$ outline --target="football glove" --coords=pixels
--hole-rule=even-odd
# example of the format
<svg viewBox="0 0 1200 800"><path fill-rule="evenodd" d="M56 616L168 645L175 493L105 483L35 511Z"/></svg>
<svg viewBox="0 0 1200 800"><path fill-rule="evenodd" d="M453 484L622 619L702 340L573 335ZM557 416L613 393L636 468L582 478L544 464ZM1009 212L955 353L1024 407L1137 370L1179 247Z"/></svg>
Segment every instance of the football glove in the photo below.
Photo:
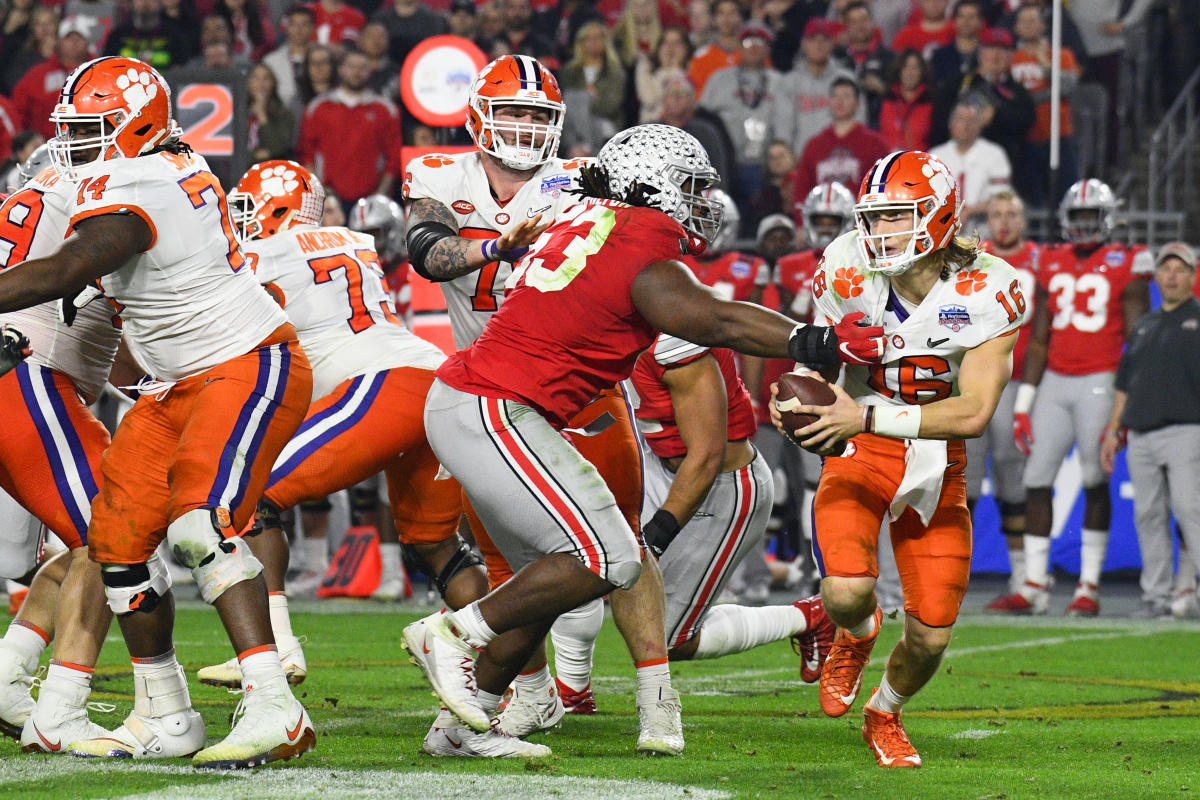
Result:
<svg viewBox="0 0 1200 800"><path fill-rule="evenodd" d="M7 373L32 354L32 350L29 339L18 330L5 324L0 329L0 376Z"/></svg>
<svg viewBox="0 0 1200 800"><path fill-rule="evenodd" d="M862 312L855 312L846 316L834 326L799 325L795 328L789 341L789 354L796 362L817 367L837 366L842 362L853 364L870 364L879 362L883 356L886 344L883 326L863 326L859 324L866 315Z"/></svg>

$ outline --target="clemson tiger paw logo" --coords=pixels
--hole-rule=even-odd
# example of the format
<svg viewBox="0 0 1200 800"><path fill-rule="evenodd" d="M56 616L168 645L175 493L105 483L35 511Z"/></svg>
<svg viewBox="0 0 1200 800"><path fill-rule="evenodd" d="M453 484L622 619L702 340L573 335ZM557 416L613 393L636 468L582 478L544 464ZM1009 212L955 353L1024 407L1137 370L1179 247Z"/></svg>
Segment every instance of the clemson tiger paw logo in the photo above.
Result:
<svg viewBox="0 0 1200 800"><path fill-rule="evenodd" d="M264 193L270 196L281 196L289 193L301 186L296 171L283 165L277 165L262 170L260 177L261 186Z"/></svg>
<svg viewBox="0 0 1200 800"><path fill-rule="evenodd" d="M449 165L453 163L451 159L445 156L439 155L430 155L423 158L422 162L425 166L433 168Z"/></svg>
<svg viewBox="0 0 1200 800"><path fill-rule="evenodd" d="M863 293L862 284L865 278L853 267L836 268L833 284L835 293L846 299L857 297Z"/></svg>
<svg viewBox="0 0 1200 800"><path fill-rule="evenodd" d="M124 73L117 76L115 83L122 93L124 99L130 108L137 109L148 103L158 95L158 85L153 81L150 72L140 71L132 67Z"/></svg>
<svg viewBox="0 0 1200 800"><path fill-rule="evenodd" d="M959 273L957 279L956 289L959 294L964 296L968 296L977 291L981 290L986 286L987 276L982 270L975 269L964 271Z"/></svg>

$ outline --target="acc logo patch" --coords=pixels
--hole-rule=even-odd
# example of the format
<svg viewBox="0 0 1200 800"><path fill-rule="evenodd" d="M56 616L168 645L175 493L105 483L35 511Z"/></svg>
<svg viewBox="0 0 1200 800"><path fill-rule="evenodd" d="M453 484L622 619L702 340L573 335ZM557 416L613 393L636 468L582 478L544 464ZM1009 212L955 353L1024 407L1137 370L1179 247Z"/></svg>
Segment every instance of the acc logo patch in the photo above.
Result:
<svg viewBox="0 0 1200 800"><path fill-rule="evenodd" d="M471 213L476 210L472 203L464 200L459 200L454 202L453 202L451 206L455 212L465 215Z"/></svg>
<svg viewBox="0 0 1200 800"><path fill-rule="evenodd" d="M947 327L956 332L971 324L971 319L968 311L964 306L951 304L939 307L938 320L940 325Z"/></svg>
<svg viewBox="0 0 1200 800"><path fill-rule="evenodd" d="M503 225L508 223L510 220L510 216L504 212L499 212L495 217L495 221L499 224Z"/></svg>
<svg viewBox="0 0 1200 800"><path fill-rule="evenodd" d="M542 179L540 185L540 190L541 194L550 196L557 198L570 186L571 180L570 176L563 174L550 176Z"/></svg>

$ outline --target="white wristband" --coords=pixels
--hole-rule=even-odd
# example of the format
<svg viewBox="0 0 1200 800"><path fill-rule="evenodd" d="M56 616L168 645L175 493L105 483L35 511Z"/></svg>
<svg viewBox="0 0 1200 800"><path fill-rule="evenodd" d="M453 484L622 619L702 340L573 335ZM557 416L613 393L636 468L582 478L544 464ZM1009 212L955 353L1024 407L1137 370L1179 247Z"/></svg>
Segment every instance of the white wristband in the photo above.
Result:
<svg viewBox="0 0 1200 800"><path fill-rule="evenodd" d="M1014 406L1014 413L1019 414L1028 414L1032 407L1035 398L1037 387L1031 383L1021 382L1017 388Z"/></svg>
<svg viewBox="0 0 1200 800"><path fill-rule="evenodd" d="M894 406L886 405L876 405L874 409L872 432L878 435L894 438L909 439L919 438L921 418L921 406L917 405Z"/></svg>

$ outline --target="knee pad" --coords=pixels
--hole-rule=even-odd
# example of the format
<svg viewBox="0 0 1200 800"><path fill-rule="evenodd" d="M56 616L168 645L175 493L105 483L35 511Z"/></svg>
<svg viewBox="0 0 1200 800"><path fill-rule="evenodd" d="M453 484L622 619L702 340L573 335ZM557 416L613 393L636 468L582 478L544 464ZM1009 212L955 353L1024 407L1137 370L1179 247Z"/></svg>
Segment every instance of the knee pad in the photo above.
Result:
<svg viewBox="0 0 1200 800"><path fill-rule="evenodd" d="M264 497L260 501L256 511L253 526L245 533L245 537L260 535L264 530L276 528L282 529L283 525L281 517L282 510Z"/></svg>
<svg viewBox="0 0 1200 800"><path fill-rule="evenodd" d="M427 574L432 576L443 598L446 594L449 582L459 573L474 566L485 566L484 559L463 541L459 538L455 551L448 560L440 572L435 575L432 568L422 555L416 545L401 544L402 550L411 563Z"/></svg>
<svg viewBox="0 0 1200 800"><path fill-rule="evenodd" d="M115 615L122 616L138 611L149 613L155 609L162 598L171 589L171 579L165 565L155 553L146 563L129 565L105 564L101 566L101 576L109 606Z"/></svg>
<svg viewBox="0 0 1200 800"><path fill-rule="evenodd" d="M261 573L263 567L240 536L223 537L222 531L227 529L228 512L223 509L200 508L187 512L168 526L167 539L173 555L183 564L191 569L203 600L211 604L230 587L242 581L251 580Z"/></svg>

